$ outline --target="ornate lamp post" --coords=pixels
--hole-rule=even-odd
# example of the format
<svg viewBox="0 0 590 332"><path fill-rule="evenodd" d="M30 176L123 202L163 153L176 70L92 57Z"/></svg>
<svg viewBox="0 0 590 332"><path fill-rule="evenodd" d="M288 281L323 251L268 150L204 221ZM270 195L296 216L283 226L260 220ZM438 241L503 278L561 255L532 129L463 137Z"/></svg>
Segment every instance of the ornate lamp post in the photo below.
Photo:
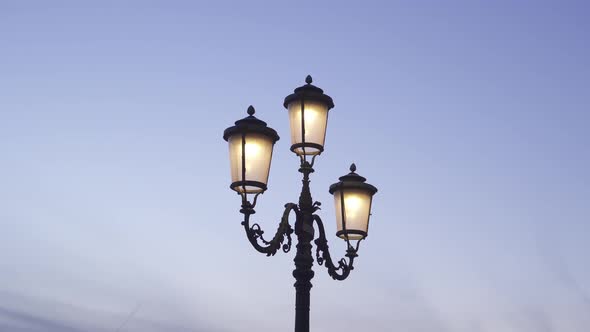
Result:
<svg viewBox="0 0 590 332"><path fill-rule="evenodd" d="M232 183L229 187L241 195L242 201L240 212L244 215L243 225L248 239L256 250L269 256L274 255L280 249L285 252L289 251L292 243L291 234L295 233L298 241L294 272L296 293L296 309L295 332L309 332L309 315L311 280L314 275L312 268L314 259L312 253L312 242L315 237L314 224L319 234L315 240L316 250L315 256L318 264L326 267L329 275L336 280L345 280L349 275L358 251L360 242L367 237L372 198L378 189L366 182L365 178L355 173L357 168L353 163L350 168L350 173L339 178L340 181L330 186L329 192L334 195L336 211L337 231L336 235L346 241L347 247L345 256L335 264L330 255L323 222L316 213L321 203L312 201L309 184L309 175L314 172L313 166L316 157L323 152L329 110L334 107L332 99L319 88L313 85L311 76L307 76L306 85L296 88L293 93L285 98L284 106L288 111L291 130L291 150L300 157L299 172L303 173L302 188L298 203L287 203L281 220L275 235L270 239L265 239L261 227L256 223L250 225L250 218L254 211L258 196L266 190L274 143L279 139L277 133L264 122L254 116L255 110L251 105L248 109L248 116L235 122L234 126L227 128L222 136L229 144ZM294 229L290 226L288 218L291 212L295 213Z"/></svg>

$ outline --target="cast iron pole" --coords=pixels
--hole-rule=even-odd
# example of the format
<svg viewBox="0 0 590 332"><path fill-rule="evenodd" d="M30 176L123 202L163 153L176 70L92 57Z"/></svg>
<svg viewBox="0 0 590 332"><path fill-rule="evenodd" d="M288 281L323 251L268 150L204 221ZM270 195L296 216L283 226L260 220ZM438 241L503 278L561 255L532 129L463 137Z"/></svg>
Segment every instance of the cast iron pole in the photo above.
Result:
<svg viewBox="0 0 590 332"><path fill-rule="evenodd" d="M303 175L303 185L299 200L299 206L300 212L295 224L295 233L298 239L297 250L294 260L296 268L292 273L296 280L294 285L296 289L296 305L295 332L309 332L310 291L312 286L311 281L314 275L312 268L314 260L311 251L312 246L311 242L314 238L313 217L314 209L309 184L309 174L313 172L313 167L305 160L299 170Z"/></svg>

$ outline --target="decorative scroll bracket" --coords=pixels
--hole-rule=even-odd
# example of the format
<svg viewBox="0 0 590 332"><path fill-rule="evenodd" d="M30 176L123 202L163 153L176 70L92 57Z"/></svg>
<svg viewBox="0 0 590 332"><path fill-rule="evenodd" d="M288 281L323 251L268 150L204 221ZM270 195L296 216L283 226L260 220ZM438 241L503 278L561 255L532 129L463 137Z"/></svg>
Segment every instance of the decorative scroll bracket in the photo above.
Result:
<svg viewBox="0 0 590 332"><path fill-rule="evenodd" d="M328 242L325 235L325 231L323 223L320 217L314 214L313 219L317 224L319 232L319 237L314 241L316 245L316 260L319 265L325 265L328 271L328 273L334 280L344 280L350 275L350 271L354 269L353 265L354 259L358 256L357 253L360 241L360 239L354 248L347 240L347 252L345 256L349 258L348 263L345 258L339 259L337 268L332 259L329 250Z"/></svg>
<svg viewBox="0 0 590 332"><path fill-rule="evenodd" d="M279 248L286 253L290 251L292 244L292 240L291 235L294 231L289 222L289 216L291 211L295 211L296 215L299 215L299 211L296 204L292 203L288 203L285 205L285 209L277 230L275 234L271 240L266 240L263 236L264 232L258 223L255 223L250 227L250 216L255 213L252 205L247 202L242 205L241 212L246 216L242 224L246 232L247 238L256 250L269 256L275 255Z"/></svg>

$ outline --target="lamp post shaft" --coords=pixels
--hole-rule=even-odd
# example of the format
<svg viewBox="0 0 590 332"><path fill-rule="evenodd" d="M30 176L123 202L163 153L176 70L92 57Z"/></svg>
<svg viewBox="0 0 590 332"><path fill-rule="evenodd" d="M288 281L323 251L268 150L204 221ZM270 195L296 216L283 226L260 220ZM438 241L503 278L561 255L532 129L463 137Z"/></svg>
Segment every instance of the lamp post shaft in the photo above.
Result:
<svg viewBox="0 0 590 332"><path fill-rule="evenodd" d="M312 268L314 261L311 250L312 247L311 242L314 238L313 217L314 209L309 184L309 174L313 172L313 167L305 160L299 170L303 174L302 189L299 199L299 214L295 224L295 233L298 239L297 250L294 260L296 268L292 273L296 280L294 285L296 289L296 305L295 332L309 332L310 291L312 287L311 280L314 276Z"/></svg>

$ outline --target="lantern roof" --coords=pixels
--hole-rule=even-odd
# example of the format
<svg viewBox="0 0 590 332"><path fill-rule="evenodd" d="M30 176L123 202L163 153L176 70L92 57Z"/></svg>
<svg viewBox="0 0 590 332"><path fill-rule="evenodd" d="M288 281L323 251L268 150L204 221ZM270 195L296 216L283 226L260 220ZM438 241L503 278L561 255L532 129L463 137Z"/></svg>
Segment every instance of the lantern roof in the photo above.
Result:
<svg viewBox="0 0 590 332"><path fill-rule="evenodd" d="M334 104L332 98L324 93L322 89L312 84L312 78L309 74L305 79L306 84L295 89L293 94L291 94L284 99L284 107L287 108L290 103L296 100L313 100L321 102L326 104L329 109L333 108Z"/></svg>
<svg viewBox="0 0 590 332"><path fill-rule="evenodd" d="M331 185L329 189L330 194L333 194L337 191L344 189L359 189L364 190L368 192L373 195L378 191L376 187L365 182L366 178L363 177L356 173L356 166L353 162L350 167L350 173L340 177L339 179L340 181Z"/></svg>
<svg viewBox="0 0 590 332"><path fill-rule="evenodd" d="M235 134L250 133L258 133L269 137L273 139L273 143L279 140L280 138L275 130L267 126L267 123L259 119L254 116L255 112L254 106L250 105L247 110L248 116L235 122L235 126L230 127L225 130L223 136L224 140L228 141L229 137Z"/></svg>

